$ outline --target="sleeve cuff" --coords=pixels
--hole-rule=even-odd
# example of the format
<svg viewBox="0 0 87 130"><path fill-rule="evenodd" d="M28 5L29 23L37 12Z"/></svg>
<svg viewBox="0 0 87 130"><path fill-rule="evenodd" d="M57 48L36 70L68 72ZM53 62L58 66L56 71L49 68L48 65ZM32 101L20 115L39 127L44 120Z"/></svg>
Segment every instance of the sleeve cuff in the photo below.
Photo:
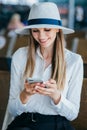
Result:
<svg viewBox="0 0 87 130"><path fill-rule="evenodd" d="M62 95L61 98L58 104L54 104L53 100L51 100L51 103L54 107L61 108L61 107Z"/></svg>
<svg viewBox="0 0 87 130"><path fill-rule="evenodd" d="M16 102L17 110L18 108L17 114L20 114L25 111L26 113L27 104L29 103L24 104L21 102L20 97L19 95L17 98L17 104Z"/></svg>
<svg viewBox="0 0 87 130"><path fill-rule="evenodd" d="M62 94L61 97L61 98L58 104L55 105L53 101L54 100L51 100L51 104L55 107L55 110L56 108L58 112L61 110L63 102L67 102L64 100L66 100Z"/></svg>

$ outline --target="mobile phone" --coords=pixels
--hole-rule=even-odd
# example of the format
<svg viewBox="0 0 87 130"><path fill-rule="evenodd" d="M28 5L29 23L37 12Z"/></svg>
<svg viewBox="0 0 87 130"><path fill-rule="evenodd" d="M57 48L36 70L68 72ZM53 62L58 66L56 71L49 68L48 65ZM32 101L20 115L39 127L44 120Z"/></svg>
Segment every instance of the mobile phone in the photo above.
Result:
<svg viewBox="0 0 87 130"><path fill-rule="evenodd" d="M43 83L43 80L39 78L27 78L26 81L27 79L28 83Z"/></svg>

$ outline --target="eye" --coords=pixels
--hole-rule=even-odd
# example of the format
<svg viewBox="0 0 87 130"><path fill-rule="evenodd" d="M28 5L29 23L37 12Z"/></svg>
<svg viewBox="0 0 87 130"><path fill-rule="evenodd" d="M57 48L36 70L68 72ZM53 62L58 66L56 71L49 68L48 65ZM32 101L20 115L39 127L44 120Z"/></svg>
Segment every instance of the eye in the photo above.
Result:
<svg viewBox="0 0 87 130"><path fill-rule="evenodd" d="M32 32L39 32L37 31L39 30L36 29L32 30Z"/></svg>
<svg viewBox="0 0 87 130"><path fill-rule="evenodd" d="M48 32L52 30L48 28L47 28L43 30L46 31Z"/></svg>

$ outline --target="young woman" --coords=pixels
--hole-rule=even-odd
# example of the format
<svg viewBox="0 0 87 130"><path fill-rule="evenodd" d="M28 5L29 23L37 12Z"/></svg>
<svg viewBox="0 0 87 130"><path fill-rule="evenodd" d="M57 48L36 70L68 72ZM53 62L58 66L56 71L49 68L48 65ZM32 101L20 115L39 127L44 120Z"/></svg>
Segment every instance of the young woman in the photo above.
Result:
<svg viewBox="0 0 87 130"><path fill-rule="evenodd" d="M14 54L12 58L11 72L11 76L10 91L8 108L9 112L14 118L12 122L8 125L7 130L62 130L75 130L69 122L77 118L79 112L80 104L81 91L82 87L83 75L83 62L81 56L77 54L71 52L65 48L64 41L64 37L63 33L67 34L75 32L71 29L63 27L59 12L57 7L54 3L48 2L43 2L41 3L37 3L32 6L29 16L28 21L29 25L20 29L16 30L17 33L22 34L29 34L29 43L28 47L24 47L17 50ZM43 82L36 81L32 83L28 82L28 78L41 79Z"/></svg>

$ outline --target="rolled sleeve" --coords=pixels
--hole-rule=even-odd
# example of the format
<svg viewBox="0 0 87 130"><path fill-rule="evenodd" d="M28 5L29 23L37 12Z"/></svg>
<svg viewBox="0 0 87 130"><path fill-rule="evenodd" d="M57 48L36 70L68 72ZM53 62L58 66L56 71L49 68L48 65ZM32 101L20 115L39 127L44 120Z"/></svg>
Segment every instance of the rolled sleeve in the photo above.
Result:
<svg viewBox="0 0 87 130"><path fill-rule="evenodd" d="M73 120L77 117L77 111L72 103L70 102L62 95L61 98L60 102L59 102L56 106L52 100L51 102L52 104L58 114L62 116L65 116L67 119L72 121Z"/></svg>
<svg viewBox="0 0 87 130"><path fill-rule="evenodd" d="M21 114L21 113L26 112L27 104L26 102L26 104L22 104L22 103L19 96L15 99L14 100L10 100L9 102L9 106L8 104L9 108L9 111L14 117ZM10 104L11 104L11 105L10 106ZM14 108L14 109L13 110L13 108Z"/></svg>

